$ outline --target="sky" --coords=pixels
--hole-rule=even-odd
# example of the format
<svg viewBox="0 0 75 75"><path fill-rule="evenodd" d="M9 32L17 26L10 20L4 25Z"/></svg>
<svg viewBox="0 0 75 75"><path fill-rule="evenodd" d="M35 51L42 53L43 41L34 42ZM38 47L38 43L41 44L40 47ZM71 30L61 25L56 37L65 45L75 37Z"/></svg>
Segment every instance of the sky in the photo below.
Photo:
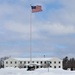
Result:
<svg viewBox="0 0 75 75"><path fill-rule="evenodd" d="M31 16L32 24L31 22L32 30L32 57L59 57L64 58L66 56L71 57L75 57L75 0L0 0L0 57L6 56L17 57L30 57L30 20L31 8L31 4L32 6L41 5L42 7L43 12L32 13L32 18Z"/></svg>

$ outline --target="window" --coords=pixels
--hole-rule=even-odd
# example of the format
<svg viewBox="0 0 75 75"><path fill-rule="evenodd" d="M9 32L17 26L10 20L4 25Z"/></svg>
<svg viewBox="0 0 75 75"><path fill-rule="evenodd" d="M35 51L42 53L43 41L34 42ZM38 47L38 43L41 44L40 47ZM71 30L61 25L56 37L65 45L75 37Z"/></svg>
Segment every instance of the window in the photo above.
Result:
<svg viewBox="0 0 75 75"><path fill-rule="evenodd" d="M60 65L60 60L59 63Z"/></svg>
<svg viewBox="0 0 75 75"><path fill-rule="evenodd" d="M42 60L40 63L42 64Z"/></svg>
<svg viewBox="0 0 75 75"><path fill-rule="evenodd" d="M34 61L31 62L34 63Z"/></svg>
<svg viewBox="0 0 75 75"><path fill-rule="evenodd" d="M50 67L52 67L51 65Z"/></svg>
<svg viewBox="0 0 75 75"><path fill-rule="evenodd" d="M28 63L30 63L29 60Z"/></svg>
<svg viewBox="0 0 75 75"><path fill-rule="evenodd" d="M38 61L37 62L38 64Z"/></svg>
<svg viewBox="0 0 75 75"><path fill-rule="evenodd" d="M46 64L46 61L43 63Z"/></svg>
<svg viewBox="0 0 75 75"><path fill-rule="evenodd" d="M24 65L26 62L27 61L24 61Z"/></svg>
<svg viewBox="0 0 75 75"><path fill-rule="evenodd" d="M50 60L50 65L52 63Z"/></svg>
<svg viewBox="0 0 75 75"><path fill-rule="evenodd" d="M53 67L56 68L56 66Z"/></svg>
<svg viewBox="0 0 75 75"><path fill-rule="evenodd" d="M56 61L54 61L54 64L56 64Z"/></svg>
<svg viewBox="0 0 75 75"><path fill-rule="evenodd" d="M27 67L29 67L28 65Z"/></svg>
<svg viewBox="0 0 75 75"><path fill-rule="evenodd" d="M26 66L23 67L26 68Z"/></svg>
<svg viewBox="0 0 75 75"><path fill-rule="evenodd" d="M17 64L16 60L15 63L16 64Z"/></svg>
<svg viewBox="0 0 75 75"><path fill-rule="evenodd" d="M12 64L12 61L9 63Z"/></svg>
<svg viewBox="0 0 75 75"><path fill-rule="evenodd" d="M58 67L61 68L61 66Z"/></svg>
<svg viewBox="0 0 75 75"><path fill-rule="evenodd" d="M20 64L22 64L22 61L20 61Z"/></svg>
<svg viewBox="0 0 75 75"><path fill-rule="evenodd" d="M39 66L36 67L39 68Z"/></svg>
<svg viewBox="0 0 75 75"><path fill-rule="evenodd" d="M8 64L7 60L6 63L7 64Z"/></svg>
<svg viewBox="0 0 75 75"><path fill-rule="evenodd" d="M41 66L40 66L41 68L43 67Z"/></svg>

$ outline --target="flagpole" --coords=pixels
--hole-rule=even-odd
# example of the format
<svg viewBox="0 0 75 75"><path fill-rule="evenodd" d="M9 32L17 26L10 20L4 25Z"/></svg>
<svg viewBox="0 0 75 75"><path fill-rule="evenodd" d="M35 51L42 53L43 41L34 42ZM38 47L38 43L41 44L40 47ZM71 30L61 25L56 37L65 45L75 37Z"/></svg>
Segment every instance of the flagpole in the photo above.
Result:
<svg viewBox="0 0 75 75"><path fill-rule="evenodd" d="M32 63L32 14L33 12L38 12L42 11L42 10L41 6L38 5L33 7L30 5L32 8L32 10L30 10L30 63ZM34 8L34 11L33 10Z"/></svg>
<svg viewBox="0 0 75 75"><path fill-rule="evenodd" d="M32 63L32 13L30 9L30 63ZM31 6L31 5L30 4L30 6Z"/></svg>

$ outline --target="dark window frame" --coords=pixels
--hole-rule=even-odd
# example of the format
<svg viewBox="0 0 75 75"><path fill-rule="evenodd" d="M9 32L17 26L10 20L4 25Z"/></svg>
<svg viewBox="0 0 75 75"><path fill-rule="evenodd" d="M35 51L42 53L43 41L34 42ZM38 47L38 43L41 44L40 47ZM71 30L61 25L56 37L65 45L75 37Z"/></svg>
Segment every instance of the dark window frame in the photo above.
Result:
<svg viewBox="0 0 75 75"><path fill-rule="evenodd" d="M61 68L61 66L58 67Z"/></svg>
<svg viewBox="0 0 75 75"><path fill-rule="evenodd" d="M30 61L27 62L30 63Z"/></svg>
<svg viewBox="0 0 75 75"><path fill-rule="evenodd" d="M56 66L53 67L56 68Z"/></svg>
<svg viewBox="0 0 75 75"><path fill-rule="evenodd" d="M10 61L10 64L12 64L12 61Z"/></svg>
<svg viewBox="0 0 75 75"><path fill-rule="evenodd" d="M56 61L54 61L54 64L56 64Z"/></svg>
<svg viewBox="0 0 75 75"><path fill-rule="evenodd" d="M41 64L44 62L40 61Z"/></svg>
<svg viewBox="0 0 75 75"><path fill-rule="evenodd" d="M46 61L44 61L44 64L46 64Z"/></svg>
<svg viewBox="0 0 75 75"><path fill-rule="evenodd" d="M8 64L8 61L6 61L6 64Z"/></svg>
<svg viewBox="0 0 75 75"><path fill-rule="evenodd" d="M24 61L24 64L26 64L26 61Z"/></svg>
<svg viewBox="0 0 75 75"><path fill-rule="evenodd" d="M15 63L16 64L17 64L16 60Z"/></svg>
<svg viewBox="0 0 75 75"><path fill-rule="evenodd" d="M59 60L59 65L61 63Z"/></svg>
<svg viewBox="0 0 75 75"><path fill-rule="evenodd" d="M22 61L20 61L20 64L22 64Z"/></svg>
<svg viewBox="0 0 75 75"><path fill-rule="evenodd" d="M50 65L52 63L50 60Z"/></svg>

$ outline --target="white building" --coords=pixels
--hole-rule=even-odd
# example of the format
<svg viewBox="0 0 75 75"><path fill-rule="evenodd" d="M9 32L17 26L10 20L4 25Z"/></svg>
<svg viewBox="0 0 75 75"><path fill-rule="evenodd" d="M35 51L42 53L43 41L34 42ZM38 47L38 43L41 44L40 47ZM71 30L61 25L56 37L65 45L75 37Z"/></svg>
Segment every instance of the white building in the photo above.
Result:
<svg viewBox="0 0 75 75"><path fill-rule="evenodd" d="M40 68L48 66L46 65L49 64L49 67L52 68L62 68L62 60L58 58L32 58L32 64L34 64L35 68ZM10 58L4 61L4 67L13 67L26 68L30 65L30 58Z"/></svg>

